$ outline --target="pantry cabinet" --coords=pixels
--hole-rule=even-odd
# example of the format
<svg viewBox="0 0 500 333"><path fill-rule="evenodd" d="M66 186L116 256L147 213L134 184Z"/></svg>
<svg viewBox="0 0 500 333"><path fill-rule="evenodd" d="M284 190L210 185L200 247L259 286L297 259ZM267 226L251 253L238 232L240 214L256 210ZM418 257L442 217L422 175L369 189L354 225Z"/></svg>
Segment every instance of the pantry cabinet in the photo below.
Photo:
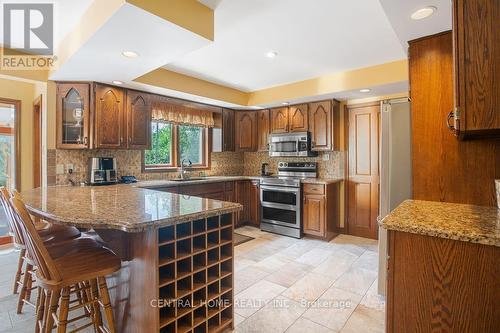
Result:
<svg viewBox="0 0 500 333"><path fill-rule="evenodd" d="M454 54L454 96L455 101L454 110L450 110L446 119L448 127L461 139L488 137L500 137L500 74L500 30L499 26L500 18L500 0L453 0L453 32Z"/></svg>
<svg viewBox="0 0 500 333"><path fill-rule="evenodd" d="M235 150L239 152L251 152L257 150L257 119L255 111L236 111L235 114Z"/></svg>

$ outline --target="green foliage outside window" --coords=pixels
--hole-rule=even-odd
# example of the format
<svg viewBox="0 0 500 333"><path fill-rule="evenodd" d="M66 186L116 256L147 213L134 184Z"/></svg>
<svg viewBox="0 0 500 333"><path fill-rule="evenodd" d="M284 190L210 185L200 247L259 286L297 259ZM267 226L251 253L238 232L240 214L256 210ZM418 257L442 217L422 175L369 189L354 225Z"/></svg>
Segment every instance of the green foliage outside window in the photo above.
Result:
<svg viewBox="0 0 500 333"><path fill-rule="evenodd" d="M152 122L152 134L151 138L152 142L151 146L152 150L145 150L145 165L167 165L171 164L172 132L172 125L170 124L158 122Z"/></svg>
<svg viewBox="0 0 500 333"><path fill-rule="evenodd" d="M194 164L200 164L203 162L202 159L202 128L198 127L188 126L179 126L179 130L178 132L179 138L179 142L180 162L184 159L189 160Z"/></svg>

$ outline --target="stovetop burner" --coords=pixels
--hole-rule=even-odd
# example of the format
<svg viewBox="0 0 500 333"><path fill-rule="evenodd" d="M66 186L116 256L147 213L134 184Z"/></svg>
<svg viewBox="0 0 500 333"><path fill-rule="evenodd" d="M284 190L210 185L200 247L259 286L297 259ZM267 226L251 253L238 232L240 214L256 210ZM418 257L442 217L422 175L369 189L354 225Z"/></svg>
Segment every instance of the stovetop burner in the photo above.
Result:
<svg viewBox="0 0 500 333"><path fill-rule="evenodd" d="M291 187L300 187L300 183L301 179L308 178L317 178L317 162L287 162L279 161L278 164L278 174L274 176L266 176L261 179L261 184L266 185L284 186Z"/></svg>

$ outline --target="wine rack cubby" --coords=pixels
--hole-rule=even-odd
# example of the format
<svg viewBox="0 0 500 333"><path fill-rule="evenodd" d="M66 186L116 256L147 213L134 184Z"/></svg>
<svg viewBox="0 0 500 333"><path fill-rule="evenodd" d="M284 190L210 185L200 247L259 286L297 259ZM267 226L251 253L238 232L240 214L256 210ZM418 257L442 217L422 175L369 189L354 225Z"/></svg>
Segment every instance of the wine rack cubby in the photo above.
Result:
<svg viewBox="0 0 500 333"><path fill-rule="evenodd" d="M234 265L233 230L233 214L222 215L178 224L158 229L158 254L159 296L162 305L159 309L160 327L160 333L170 333L174 332L183 333L198 333L219 332L231 327L233 323L234 283L233 269Z"/></svg>

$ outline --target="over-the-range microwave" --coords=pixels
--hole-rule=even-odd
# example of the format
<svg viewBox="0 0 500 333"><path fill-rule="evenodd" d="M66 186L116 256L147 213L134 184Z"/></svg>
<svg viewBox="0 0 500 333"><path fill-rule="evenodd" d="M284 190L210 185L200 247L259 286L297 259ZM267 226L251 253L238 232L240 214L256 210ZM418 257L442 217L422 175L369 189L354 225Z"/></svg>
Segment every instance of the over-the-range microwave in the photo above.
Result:
<svg viewBox="0 0 500 333"><path fill-rule="evenodd" d="M293 133L289 133L271 134L269 137L269 156L274 157L297 157L318 156L317 152L311 151L312 146L310 132L297 132Z"/></svg>

